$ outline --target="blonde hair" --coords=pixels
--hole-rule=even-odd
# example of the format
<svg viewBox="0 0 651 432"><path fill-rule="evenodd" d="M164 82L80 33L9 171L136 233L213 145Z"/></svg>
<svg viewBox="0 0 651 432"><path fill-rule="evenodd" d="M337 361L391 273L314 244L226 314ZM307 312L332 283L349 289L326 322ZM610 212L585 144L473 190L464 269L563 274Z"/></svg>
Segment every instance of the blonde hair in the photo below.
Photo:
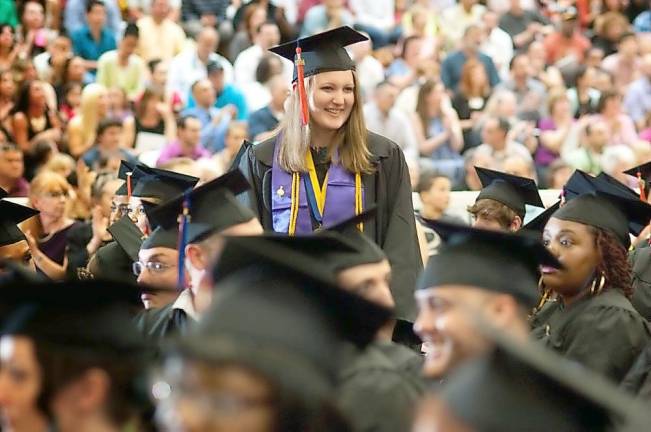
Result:
<svg viewBox="0 0 651 432"><path fill-rule="evenodd" d="M371 154L367 145L368 132L365 124L359 83L355 72L351 71L353 75L355 100L349 118L338 132L333 143L339 143L339 162L348 172L369 174L374 171L371 161ZM311 136L311 123L304 127L301 122L301 110L298 90L294 89L286 102L286 113L276 133L281 134L278 155L278 162L281 168L288 172L308 172L305 157L310 148ZM312 76L306 79L306 91L311 106L313 103L313 95L315 78ZM329 150L332 154L335 149L332 145Z"/></svg>
<svg viewBox="0 0 651 432"><path fill-rule="evenodd" d="M30 196L36 196L55 191L60 192L69 193L71 188L70 184L67 181L61 174L53 171L42 171L34 177L30 185Z"/></svg>
<svg viewBox="0 0 651 432"><path fill-rule="evenodd" d="M41 171L46 171L55 172L62 175L67 172L71 172L75 170L75 161L72 157L67 154L63 153L58 153L53 155L49 161L42 167Z"/></svg>
<svg viewBox="0 0 651 432"><path fill-rule="evenodd" d="M94 142L98 124L101 119L97 111L97 104L98 100L102 95L107 96L109 91L103 85L95 83L91 83L84 88L81 95L80 110L80 116L82 131L82 143Z"/></svg>

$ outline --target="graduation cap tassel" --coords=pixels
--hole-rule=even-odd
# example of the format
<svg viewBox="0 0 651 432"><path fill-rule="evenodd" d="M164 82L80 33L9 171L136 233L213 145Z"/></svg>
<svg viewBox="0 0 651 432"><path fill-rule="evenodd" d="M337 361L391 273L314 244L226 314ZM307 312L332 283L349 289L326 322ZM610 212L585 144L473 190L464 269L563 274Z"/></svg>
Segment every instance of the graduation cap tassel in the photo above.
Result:
<svg viewBox="0 0 651 432"><path fill-rule="evenodd" d="M302 57L302 49L297 45L296 51L296 55L295 64L297 71L297 83L299 95L299 99L301 110L301 119L304 126L309 123L309 111L308 107L307 96L305 86L304 67L305 63Z"/></svg>
<svg viewBox="0 0 651 432"><path fill-rule="evenodd" d="M126 173L127 189L127 199L129 200L131 199L132 191L132 180L131 182L132 176L132 172L128 172Z"/></svg>
<svg viewBox="0 0 651 432"><path fill-rule="evenodd" d="M647 201L645 190L645 183L644 179L642 179L641 173L639 170L637 173L638 182L640 193L640 199L645 202Z"/></svg>
<svg viewBox="0 0 651 432"><path fill-rule="evenodd" d="M179 251L178 256L178 269L177 286L179 290L185 289L185 279L184 275L185 265L185 246L187 245L188 235L188 226L190 222L190 197L188 192L185 192L182 207L182 211L179 223L179 232L178 247Z"/></svg>

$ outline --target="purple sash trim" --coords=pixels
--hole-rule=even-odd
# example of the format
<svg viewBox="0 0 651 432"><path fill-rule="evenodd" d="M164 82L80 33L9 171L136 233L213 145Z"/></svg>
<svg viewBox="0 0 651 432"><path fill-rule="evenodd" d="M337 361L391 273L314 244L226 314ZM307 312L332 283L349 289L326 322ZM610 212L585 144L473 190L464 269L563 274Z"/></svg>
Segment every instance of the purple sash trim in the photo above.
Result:
<svg viewBox="0 0 651 432"><path fill-rule="evenodd" d="M328 173L328 184L323 219L323 223L326 227L355 216L355 176L347 171L339 164L331 163ZM292 175L281 169L277 163L278 157L279 141L277 138L274 150L271 178L271 206L273 231L287 233L289 229L289 222L291 209ZM312 233L312 222L305 189L305 181L309 182L309 173L303 173L299 185L299 204L296 234ZM364 203L364 190L362 185L362 197Z"/></svg>

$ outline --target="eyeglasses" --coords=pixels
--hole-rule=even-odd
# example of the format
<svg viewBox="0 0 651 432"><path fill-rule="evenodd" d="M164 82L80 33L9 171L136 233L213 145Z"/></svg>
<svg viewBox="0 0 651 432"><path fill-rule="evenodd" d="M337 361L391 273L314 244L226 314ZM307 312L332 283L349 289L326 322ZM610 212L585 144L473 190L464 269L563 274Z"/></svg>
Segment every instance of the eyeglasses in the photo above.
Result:
<svg viewBox="0 0 651 432"><path fill-rule="evenodd" d="M145 269L153 273L157 273L159 274L164 272L168 269L173 267L171 265L162 263L161 262L153 261L142 263L144 262L137 261L132 264L132 269L135 276L140 276Z"/></svg>
<svg viewBox="0 0 651 432"><path fill-rule="evenodd" d="M61 191L52 191L50 192L44 192L42 195L42 196L50 198L56 198L67 197L67 192Z"/></svg>
<svg viewBox="0 0 651 432"><path fill-rule="evenodd" d="M110 208L111 212L117 212L119 217L126 215L130 215L129 216L133 215L137 218L140 214L144 213L144 206L138 206L135 210L128 204L121 204L117 205L114 203L112 203Z"/></svg>

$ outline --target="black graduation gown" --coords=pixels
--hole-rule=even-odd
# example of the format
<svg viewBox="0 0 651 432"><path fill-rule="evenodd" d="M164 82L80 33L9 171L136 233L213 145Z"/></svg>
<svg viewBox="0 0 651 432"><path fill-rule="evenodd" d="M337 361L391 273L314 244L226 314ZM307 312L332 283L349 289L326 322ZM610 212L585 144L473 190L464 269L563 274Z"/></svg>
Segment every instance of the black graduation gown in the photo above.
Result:
<svg viewBox="0 0 651 432"><path fill-rule="evenodd" d="M77 279L77 268L85 268L88 263L90 257L88 256L87 247L88 244L92 238L92 227L91 223L87 222L78 224L70 228L67 235L67 247L66 252L67 260L66 277L69 279Z"/></svg>
<svg viewBox="0 0 651 432"><path fill-rule="evenodd" d="M618 289L608 289L599 295L587 297L580 300L568 307L564 307L560 301L549 301L532 319L532 336L563 356L573 360L609 378L618 385L630 369L638 356L651 340L651 334L647 323L633 307L628 299Z"/></svg>
<svg viewBox="0 0 651 432"><path fill-rule="evenodd" d="M418 244L408 168L402 151L397 144L382 136L369 132L368 145L376 170L374 174L361 176L365 191L365 209L372 205L377 205L377 214L375 219L364 223L364 232L378 244L386 253L392 266L393 277L391 287L396 304L396 314L398 319L413 322L416 314L414 295L416 280L423 267ZM242 201L256 212L264 229L273 230L270 206L271 198L271 172L275 142L275 137L256 145L249 147L240 160L239 167L252 184L252 190L239 196Z"/></svg>
<svg viewBox="0 0 651 432"><path fill-rule="evenodd" d="M195 324L193 318L187 316L183 310L173 308L174 303L170 303L162 308L143 310L134 318L135 325L146 340L154 344L158 344L175 335L185 335L191 326Z"/></svg>
<svg viewBox="0 0 651 432"><path fill-rule="evenodd" d="M630 252L629 259L632 269L632 282L634 291L631 302L635 308L647 321L651 321L651 248L647 246L645 247L639 247Z"/></svg>
<svg viewBox="0 0 651 432"><path fill-rule="evenodd" d="M637 359L623 380L620 387L624 390L634 395L639 398L647 401L651 401L651 344L648 344Z"/></svg>
<svg viewBox="0 0 651 432"><path fill-rule="evenodd" d="M336 398L339 406L351 423L356 432L389 432L410 430L413 419L414 410L425 389L425 384L420 374L423 359L411 350L397 343L374 342L358 353L352 347L348 353L346 365L341 371Z"/></svg>

